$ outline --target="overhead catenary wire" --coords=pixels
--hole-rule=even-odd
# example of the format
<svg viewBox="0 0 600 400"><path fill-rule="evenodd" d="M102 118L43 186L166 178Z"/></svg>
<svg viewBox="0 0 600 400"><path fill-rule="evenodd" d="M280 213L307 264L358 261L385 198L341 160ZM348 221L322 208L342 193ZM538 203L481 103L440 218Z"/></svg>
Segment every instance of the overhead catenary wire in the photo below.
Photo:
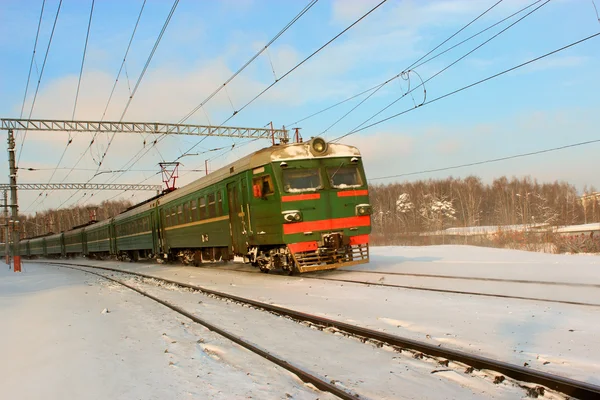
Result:
<svg viewBox="0 0 600 400"><path fill-rule="evenodd" d="M398 74L392 79L386 81L380 85L366 97L322 131L319 135L324 135L332 128L361 106L390 82L395 79L405 74L408 76L412 67L446 43L486 14L502 2L504 0L499 0L465 25L457 31L439 44L412 64Z"/></svg>
<svg viewBox="0 0 600 400"><path fill-rule="evenodd" d="M409 108L403 111L382 119L359 129L345 134L334 139L336 141L351 135L370 128L420 108L451 96L508 73L565 50L592 39L599 36L600 32L598 32L547 53L519 64L473 83L427 101L416 107Z"/></svg>
<svg viewBox="0 0 600 400"><path fill-rule="evenodd" d="M254 55L229 78L206 98L183 117L179 121L178 123L183 123L188 119L196 112L200 109L217 94L257 58L266 50L307 12L311 8L317 3L317 0L313 0L306 6L289 22L259 51ZM151 146L139 150L121 169L126 169L132 167L147 154L150 152L151 148L161 141L166 138L167 134L163 134L153 141ZM203 138L187 151L177 158L178 161L183 156L191 151L207 138ZM113 181L119 178L114 176Z"/></svg>
<svg viewBox="0 0 600 400"><path fill-rule="evenodd" d="M542 154L566 149L600 142L600 139L599 139L575 143L557 147L540 150L526 153L522 153L509 156L468 163L451 166L406 173L386 176L373 178L370 178L369 181L388 179L422 174L457 169L467 167L474 166L503 161L519 158Z"/></svg>
<svg viewBox="0 0 600 400"><path fill-rule="evenodd" d="M91 27L93 15L95 0L92 0L91 5L88 22L87 30L85 39L83 52L80 70L78 80L75 97L73 108L72 116L71 120L75 119L81 84L85 62ZM50 183L55 175L69 147L73 140L69 132L69 137L60 157L58 162L51 175L47 183ZM37 200L41 200L45 199L41 197L44 192L42 192L37 199L28 206L25 210L26 211L36 204ZM65 181L66 177L61 181L61 183ZM53 193L52 189L49 193Z"/></svg>
<svg viewBox="0 0 600 400"><path fill-rule="evenodd" d="M124 67L133 41L141 18L146 4L146 0L143 1L143 2L130 38L118 72L117 73L115 81L113 85L109 96L102 115L100 121L104 121L106 114L113 97L115 90ZM91 155L91 149L96 139L99 132L95 132L88 146L81 154L77 162L73 165L73 169L77 167L87 152L90 151ZM61 182L62 183L69 177L73 170L66 174L66 175Z"/></svg>
<svg viewBox="0 0 600 400"><path fill-rule="evenodd" d="M185 122L222 90L236 77L242 72L292 26L316 4L318 0L313 0L306 6L289 22L263 47L255 54L222 84L216 89L200 103L177 122L179 123L184 123ZM147 148L145 152L143 148L133 156L124 167L125 168L129 163L134 162L130 165L134 165L151 150ZM203 138L185 152L180 155L175 161L179 160L183 156L191 151L207 138ZM163 140L168 134L163 134L154 142L157 143ZM233 112L235 113L236 111L232 103Z"/></svg>
<svg viewBox="0 0 600 400"><path fill-rule="evenodd" d="M411 65L409 68L415 69L429 62L463 44L491 29L511 18L519 14L543 0L538 0L513 13L499 21L476 33L443 51L419 63L423 58L432 53L435 49L431 51ZM332 105L315 112L292 123L285 125L288 126L295 126L299 123L312 118L323 113L339 106L347 102L379 88L386 85L392 81L400 77L402 73L399 73L381 83L371 87L361 92L351 96Z"/></svg>
<svg viewBox="0 0 600 400"><path fill-rule="evenodd" d="M532 14L550 2L550 0L546 0L546 1L524 15L477 46L451 63L428 78L420 84L409 90L377 112L349 132L355 132L371 120L385 111L409 94L422 86L426 91L425 84L433 79L465 58L494 39ZM425 103L426 99L425 98L422 104L414 106L415 108ZM334 139L339 141L339 138Z"/></svg>
<svg viewBox="0 0 600 400"><path fill-rule="evenodd" d="M84 46L81 64L78 80L71 120L75 120L75 118L79 96L81 83L82 79L86 56L91 26L93 14L95 0L92 0L86 36ZM51 175L48 181L50 183L62 161L70 144L72 143L72 138L69 132L69 137L66 145L53 173Z"/></svg>
<svg viewBox="0 0 600 400"><path fill-rule="evenodd" d="M348 31L385 3L388 0L384 0L373 7L344 29L308 56L298 63L279 78L260 92L238 110L234 111L232 115L225 120L221 125L225 124L268 91L275 85L280 82L305 63L329 45ZM205 139L202 139L180 156L178 159L182 156L191 151Z"/></svg>
<svg viewBox="0 0 600 400"><path fill-rule="evenodd" d="M22 118L24 111L30 80L36 53L37 46L39 37L45 4L45 0L43 0L39 18L38 25L36 33L30 65L25 89L25 92L19 118Z"/></svg>
<svg viewBox="0 0 600 400"><path fill-rule="evenodd" d="M177 7L180 0L175 0L171 9L167 17L151 51L149 55L131 94L129 97L125 107L118 121L121 122L125 116L138 89L144 77L156 51L166 30ZM97 166L100 167L105 158L108 151L114 139L116 133L113 133L101 158Z"/></svg>
<svg viewBox="0 0 600 400"><path fill-rule="evenodd" d="M37 97L41 83L47 60L56 27L62 4L62 0L60 0L58 5L57 10L45 54L44 58L38 79L35 92L32 103L29 113L28 119L31 119L34 110ZM23 136L19 150L16 163L17 167L20 161L24 145L27 135L27 129Z"/></svg>
<svg viewBox="0 0 600 400"><path fill-rule="evenodd" d="M264 46L255 54L232 75L221 85L189 112L177 123L183 123L192 116L202 107L223 89L242 72L257 58L264 52L281 36L303 16L307 12L316 4L318 0L311 0L302 10Z"/></svg>
<svg viewBox="0 0 600 400"><path fill-rule="evenodd" d="M177 7L179 0L175 0L166 19L150 53L147 59L143 69L129 98L119 120L120 123L125 115L132 101L135 94L139 87L151 61L166 30ZM103 162L114 139L115 133L113 133L107 145L97 166L97 172L101 167ZM126 53L128 52L136 30L139 23L145 2L144 2L136 23L136 25L128 46ZM70 199L66 199L59 207L65 204ZM96 176L94 175L87 181L89 182ZM122 65L124 64L126 57L125 55ZM111 99L112 97L112 91L111 93ZM78 193L76 192L73 196Z"/></svg>

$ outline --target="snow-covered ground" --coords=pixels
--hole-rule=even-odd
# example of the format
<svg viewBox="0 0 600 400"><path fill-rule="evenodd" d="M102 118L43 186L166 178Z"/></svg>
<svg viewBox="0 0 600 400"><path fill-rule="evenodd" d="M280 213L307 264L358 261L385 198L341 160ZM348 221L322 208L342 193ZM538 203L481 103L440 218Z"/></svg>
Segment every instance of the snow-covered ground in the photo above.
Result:
<svg viewBox="0 0 600 400"><path fill-rule="evenodd" d="M331 399L336 397L312 389L286 371L156 303L135 293L81 272L26 264L22 274L12 273L4 264L0 268L0 399L243 399L247 398L270 399Z"/></svg>
<svg viewBox="0 0 600 400"><path fill-rule="evenodd" d="M331 399L332 395L320 392L301 382L291 374L158 304L123 287L84 272L55 266L27 263L21 275L0 267L0 314L3 328L0 332L0 385L2 398L43 399L132 399L197 398L224 399L249 398L272 399ZM496 374L485 372L464 373L464 367L452 363L445 368L431 360L419 360L406 352L398 353L386 348L380 348L337 334L320 331L274 315L189 291L157 286L125 275L108 273L185 309L304 369L324 377L365 399L417 398L422 399L510 399L523 397L526 391L509 380L498 384L492 383Z"/></svg>
<svg viewBox="0 0 600 400"><path fill-rule="evenodd" d="M190 283L303 311L313 313L415 339L476 353L544 371L599 384L600 356L600 307L579 306L531 301L422 291L315 280L304 277L242 273L224 270L233 266L216 264L214 268L199 268L148 263L101 262L85 260L89 263L107 265ZM562 282L600 284L600 257L579 255L557 255L465 246L431 246L427 247L373 247L371 264L357 266L349 269L373 270L483 277L505 279L546 280L550 282ZM544 284L545 293L536 293L550 298L559 296L562 288ZM591 289L594 302L600 303L600 289ZM472 281L472 291L477 291L481 283ZM459 285L455 280L447 280L445 286Z"/></svg>

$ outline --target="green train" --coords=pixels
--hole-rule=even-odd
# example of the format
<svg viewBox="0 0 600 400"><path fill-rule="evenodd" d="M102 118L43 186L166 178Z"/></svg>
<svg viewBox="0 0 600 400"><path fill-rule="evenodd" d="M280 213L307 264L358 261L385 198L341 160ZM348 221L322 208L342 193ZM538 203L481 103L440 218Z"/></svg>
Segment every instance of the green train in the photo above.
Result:
<svg viewBox="0 0 600 400"><path fill-rule="evenodd" d="M327 142L321 138L314 138L308 142L278 145L260 150L172 192L166 193L139 204L113 218L60 233L21 241L21 255L28 257L66 257L81 256L98 258L111 257L135 261L141 258L155 258L161 260L176 260L195 265L205 262L236 260L250 263L264 272L276 269L297 273L336 268L368 262L372 209L369 203L368 188L360 153L356 147Z"/></svg>

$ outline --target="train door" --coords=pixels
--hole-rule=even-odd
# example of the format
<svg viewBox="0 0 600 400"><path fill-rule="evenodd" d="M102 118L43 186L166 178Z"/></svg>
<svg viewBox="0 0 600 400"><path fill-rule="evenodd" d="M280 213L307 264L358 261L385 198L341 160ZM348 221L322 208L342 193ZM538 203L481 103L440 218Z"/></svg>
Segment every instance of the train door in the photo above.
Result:
<svg viewBox="0 0 600 400"><path fill-rule="evenodd" d="M158 218L157 219L158 214L158 207L151 211L150 216L150 227L152 234L153 250L153 254L157 255L160 251L159 246L160 241L159 234L160 236ZM161 212L162 214L162 209Z"/></svg>
<svg viewBox="0 0 600 400"><path fill-rule="evenodd" d="M110 253L116 256L117 252L116 243L117 231L116 226L112 220L109 226L110 249Z"/></svg>
<svg viewBox="0 0 600 400"><path fill-rule="evenodd" d="M245 255L247 252L247 231L246 227L244 207L247 202L247 196L244 192L243 189L247 184L242 185L242 181L238 181L227 184L227 194L229 210L229 216L232 244L232 254Z"/></svg>

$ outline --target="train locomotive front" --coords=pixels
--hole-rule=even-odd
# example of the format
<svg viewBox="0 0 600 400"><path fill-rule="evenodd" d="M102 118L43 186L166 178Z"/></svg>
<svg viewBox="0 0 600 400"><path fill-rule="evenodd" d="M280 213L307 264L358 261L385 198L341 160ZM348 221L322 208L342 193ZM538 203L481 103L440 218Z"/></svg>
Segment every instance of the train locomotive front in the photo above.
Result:
<svg viewBox="0 0 600 400"><path fill-rule="evenodd" d="M253 207L249 210L255 222L248 239L248 259L264 272L274 269L283 269L292 272L306 272L330 269L369 262L369 238L372 208L369 203L368 189L360 152L355 147L334 143L328 143L321 138L315 138L308 142L271 148L270 163L252 170Z"/></svg>

